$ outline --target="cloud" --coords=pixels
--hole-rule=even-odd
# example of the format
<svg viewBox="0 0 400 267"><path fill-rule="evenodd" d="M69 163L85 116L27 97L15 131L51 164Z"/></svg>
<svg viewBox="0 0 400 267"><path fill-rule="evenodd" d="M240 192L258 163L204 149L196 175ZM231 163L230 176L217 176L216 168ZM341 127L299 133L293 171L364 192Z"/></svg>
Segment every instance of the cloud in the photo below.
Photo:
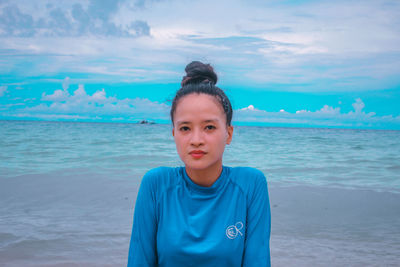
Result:
<svg viewBox="0 0 400 267"><path fill-rule="evenodd" d="M119 3L123 1L114 0L102 1L91 0L88 7L87 12L92 18L99 19L105 21L109 20L109 17L118 10ZM77 4L73 5L76 6Z"/></svg>
<svg viewBox="0 0 400 267"><path fill-rule="evenodd" d="M100 118L86 116L76 115L55 114L42 114L22 113L17 113L19 114L14 114L10 115L11 117L18 118L30 118L48 120L69 120L67 121L74 120L97 120Z"/></svg>
<svg viewBox="0 0 400 267"><path fill-rule="evenodd" d="M335 108L331 107L327 105L325 105L319 110L315 112L318 113L328 115L336 115L340 114L340 109L339 107Z"/></svg>
<svg viewBox="0 0 400 267"><path fill-rule="evenodd" d="M342 127L365 127L369 128L378 127L388 128L393 127L400 129L400 116L395 117L391 116L378 116L373 112L366 113L362 111L365 106L364 102L358 97L352 105L354 110L347 113L342 113L339 107L332 107L328 105L324 105L321 109L315 111L303 110L299 110L294 113L290 113L283 110L276 112L270 112L258 109L251 105L245 108L239 109L234 113L234 121L241 123L250 122L273 124L285 124L294 126L298 125L305 126Z"/></svg>
<svg viewBox="0 0 400 267"><path fill-rule="evenodd" d="M68 96L69 98L69 93L65 90L55 90L53 94L49 95L46 95L44 92L42 95L42 101L53 101L58 102L67 100Z"/></svg>
<svg viewBox="0 0 400 267"><path fill-rule="evenodd" d="M354 109L356 114L358 114L362 113L362 109L366 106L365 105L361 99L359 98L357 98L355 103L352 104L352 105Z"/></svg>
<svg viewBox="0 0 400 267"><path fill-rule="evenodd" d="M63 82L62 85L64 91L67 91L69 87L70 83L70 78L68 77L66 77Z"/></svg>
<svg viewBox="0 0 400 267"><path fill-rule="evenodd" d="M107 99L106 96L106 94L104 88L100 91L96 91L92 96L93 99L97 101L103 101Z"/></svg>
<svg viewBox="0 0 400 267"><path fill-rule="evenodd" d="M75 120L79 119L92 120L100 120L105 119L110 120L123 117L126 120L139 120L143 119L164 120L168 120L169 110L169 106L163 103L154 102L144 98L124 99L118 99L114 96L107 96L105 89L97 90L92 94L88 94L82 84L70 94L67 89L63 90L59 89L50 94L42 94L41 102L33 106L26 107L25 105L20 108L10 111L5 115L13 117L24 117L24 114L29 114L28 118L36 118L45 119L56 118L65 119L72 118Z"/></svg>
<svg viewBox="0 0 400 267"><path fill-rule="evenodd" d="M255 109L253 105L248 105L250 106L241 109L239 109L244 111L245 110L254 110Z"/></svg>
<svg viewBox="0 0 400 267"><path fill-rule="evenodd" d="M2 8L0 18L0 35L13 36L18 36L25 37L32 36L36 31L31 27L34 23L33 19L31 15L22 13L16 5L9 5Z"/></svg>
<svg viewBox="0 0 400 267"><path fill-rule="evenodd" d="M63 73L87 73L85 82L101 80L111 82L117 80L171 82L190 60L197 59L210 62L222 70L221 81L228 85L256 86L261 90L277 90L311 92L337 92L382 90L396 86L399 82L400 56L400 21L399 17L400 5L398 1L304 1L300 3L289 1L249 1L231 0L213 1L209 0L185 2L181 0L159 1L76 1L28 1L17 0L4 2L0 7L0 53L4 59L0 64L0 72L15 74L21 77L30 77ZM204 12L204 7L213 7Z"/></svg>
<svg viewBox="0 0 400 267"><path fill-rule="evenodd" d="M2 97L7 91L7 86L0 86L0 97Z"/></svg>
<svg viewBox="0 0 400 267"><path fill-rule="evenodd" d="M43 93L40 101L29 101L29 105L24 103L14 103L0 106L3 118L33 118L51 120L119 121L124 122L137 121L144 119L168 122L170 106L164 103L155 102L145 98L132 98L119 99L115 96L109 96L104 88L88 93L82 83L73 89L65 85L70 79L65 79L63 83L63 89L58 89L49 94ZM367 128L400 129L400 116L378 116L373 112L365 113L365 105L361 98L357 98L352 104L353 110L346 113L342 112L340 107L325 105L318 110L312 111L304 109L291 113L282 109L276 112L258 109L253 104L234 111L233 123L253 123L257 125L275 125L320 127L356 127ZM2 86L2 91L6 90L6 86Z"/></svg>
<svg viewBox="0 0 400 267"><path fill-rule="evenodd" d="M113 17L116 16L122 1L104 1L90 0L87 8L82 6L79 1L70 6L66 6L59 2L57 7L52 4L47 4L43 15L34 17L28 13L21 11L20 6L13 4L5 5L0 11L0 36L26 37L41 36L56 36L61 37L90 35L97 36L130 37L136 37L150 35L150 28L146 21L132 19L125 25L118 25L113 22Z"/></svg>

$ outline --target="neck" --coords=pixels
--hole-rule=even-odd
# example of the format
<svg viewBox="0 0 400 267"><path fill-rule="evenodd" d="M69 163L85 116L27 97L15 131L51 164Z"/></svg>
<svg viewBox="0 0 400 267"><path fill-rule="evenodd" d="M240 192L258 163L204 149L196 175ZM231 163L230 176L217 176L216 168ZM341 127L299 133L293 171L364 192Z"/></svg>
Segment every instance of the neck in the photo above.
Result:
<svg viewBox="0 0 400 267"><path fill-rule="evenodd" d="M186 171L187 174L192 181L196 184L201 186L208 187L212 186L217 179L218 179L222 172L222 162L220 162L214 166L204 169L198 170L200 169L193 169L186 167L188 166L185 167Z"/></svg>

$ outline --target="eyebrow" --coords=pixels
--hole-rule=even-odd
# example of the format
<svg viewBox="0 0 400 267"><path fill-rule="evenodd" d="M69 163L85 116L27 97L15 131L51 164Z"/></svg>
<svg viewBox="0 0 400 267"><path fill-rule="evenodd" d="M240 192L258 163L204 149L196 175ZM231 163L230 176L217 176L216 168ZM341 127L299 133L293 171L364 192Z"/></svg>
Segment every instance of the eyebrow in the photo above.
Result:
<svg viewBox="0 0 400 267"><path fill-rule="evenodd" d="M210 119L212 120L206 120L203 122L207 123L211 123L209 122L214 123L215 123L219 120L215 119Z"/></svg>
<svg viewBox="0 0 400 267"><path fill-rule="evenodd" d="M218 119L208 119L210 120L206 120L201 123L217 123L218 121ZM177 125L185 124L189 124L192 122L188 121L177 121Z"/></svg>

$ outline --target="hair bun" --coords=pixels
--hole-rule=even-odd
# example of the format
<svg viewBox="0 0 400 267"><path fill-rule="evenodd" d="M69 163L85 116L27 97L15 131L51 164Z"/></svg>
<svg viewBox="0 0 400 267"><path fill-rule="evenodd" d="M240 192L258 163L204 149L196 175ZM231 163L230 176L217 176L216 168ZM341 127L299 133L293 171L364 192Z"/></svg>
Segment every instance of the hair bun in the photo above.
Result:
<svg viewBox="0 0 400 267"><path fill-rule="evenodd" d="M209 64L205 64L201 62L197 61L193 61L187 65L185 69L186 75L187 76L184 76L182 80L181 85L182 86L189 84L193 84L207 82L211 83L214 85L216 84L218 79L216 74L214 71L213 67Z"/></svg>

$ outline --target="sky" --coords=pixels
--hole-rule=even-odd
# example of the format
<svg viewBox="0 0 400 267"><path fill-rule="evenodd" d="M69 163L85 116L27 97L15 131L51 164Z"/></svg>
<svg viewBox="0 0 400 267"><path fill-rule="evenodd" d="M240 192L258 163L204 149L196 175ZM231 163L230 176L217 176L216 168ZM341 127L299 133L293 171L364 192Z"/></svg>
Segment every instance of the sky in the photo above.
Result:
<svg viewBox="0 0 400 267"><path fill-rule="evenodd" d="M224 90L231 100L234 108L233 124L290 127L314 127L400 130L400 4L398 0L378 1L317 1L313 0L297 1L226 0L216 1L162 0L44 1L0 0L0 120L36 120L134 123L143 119L169 124L169 108L175 92L179 89L185 66L195 59L213 65L219 77L218 86Z"/></svg>

